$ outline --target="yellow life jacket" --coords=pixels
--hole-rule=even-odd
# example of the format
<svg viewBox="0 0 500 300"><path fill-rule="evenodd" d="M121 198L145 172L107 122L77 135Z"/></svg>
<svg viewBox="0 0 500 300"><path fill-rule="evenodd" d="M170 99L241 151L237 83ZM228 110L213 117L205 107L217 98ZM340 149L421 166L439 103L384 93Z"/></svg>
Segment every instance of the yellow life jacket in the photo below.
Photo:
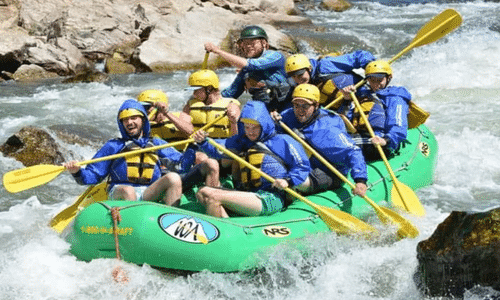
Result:
<svg viewBox="0 0 500 300"><path fill-rule="evenodd" d="M270 155L277 161L286 168L286 165L284 161L270 150L267 146L260 142L245 152L242 158L247 162L258 169L262 169L262 163L266 155ZM247 167L243 163L239 162L240 179L245 189L249 190L260 187L262 183L261 180L261 174Z"/></svg>
<svg viewBox="0 0 500 300"><path fill-rule="evenodd" d="M234 99L226 98L222 98L213 104L207 105L202 101L195 99L190 100L189 103L191 120L195 131L199 129L208 123L222 115L225 111L228 105L232 102L240 105L239 101ZM210 138L226 138L231 136L231 129L229 120L226 116L206 130Z"/></svg>
<svg viewBox="0 0 500 300"><path fill-rule="evenodd" d="M327 81L317 84L317 86L320 91L320 104L321 106L325 106L327 105L337 98L342 94L337 88L334 83L331 79L327 80ZM342 101L338 101L338 102L328 109L334 110L338 109L342 103Z"/></svg>
<svg viewBox="0 0 500 300"><path fill-rule="evenodd" d="M356 107L353 112L352 121L352 126L355 128L357 132L368 132L368 130L364 121L357 107ZM371 98L359 99L362 110L366 116L367 120L369 115L369 114L374 105L377 103L376 100L370 97Z"/></svg>
<svg viewBox="0 0 500 300"><path fill-rule="evenodd" d="M132 183L141 184L150 184L154 174L155 168L159 158L155 151L153 152L144 152L136 155L124 157L127 165L127 173L128 181ZM130 141L121 152L127 152L142 149L134 143ZM146 148L153 147L152 142L149 142Z"/></svg>
<svg viewBox="0 0 500 300"><path fill-rule="evenodd" d="M258 188L261 184L261 180L260 182L261 175L253 170L247 167L240 162L240 179L244 187L249 190L253 188ZM257 149L252 148L248 150L243 158L252 165L259 169L261 169L262 162L264 157L267 154Z"/></svg>
<svg viewBox="0 0 500 300"><path fill-rule="evenodd" d="M180 131L167 117L164 121L160 123L150 122L151 126L151 134L150 132L151 137L156 137L160 138L169 142L174 142L187 139L187 135ZM178 150L183 150L185 145L180 145L175 148ZM180 112L172 112L172 114L179 118Z"/></svg>

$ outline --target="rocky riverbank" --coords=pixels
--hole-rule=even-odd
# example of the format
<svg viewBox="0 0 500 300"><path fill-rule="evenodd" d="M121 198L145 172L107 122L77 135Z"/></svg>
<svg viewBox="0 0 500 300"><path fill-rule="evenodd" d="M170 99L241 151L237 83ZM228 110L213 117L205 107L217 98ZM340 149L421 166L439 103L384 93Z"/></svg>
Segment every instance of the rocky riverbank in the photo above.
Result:
<svg viewBox="0 0 500 300"><path fill-rule="evenodd" d="M298 50L293 39L278 30L286 26L312 26L311 21L300 13L294 0L172 0L163 1L143 0L83 1L59 0L0 0L0 79L29 80L62 76L74 76L78 74L95 74L95 63L104 63L106 73L162 72L179 69L199 68L204 55L203 43L212 42L232 51L237 51L232 47L241 27L250 24L259 24L267 30L272 46L285 52L292 53ZM342 0L326 0L320 4L322 8L340 10L349 8L350 4ZM209 60L209 66L216 67L224 65L213 56Z"/></svg>

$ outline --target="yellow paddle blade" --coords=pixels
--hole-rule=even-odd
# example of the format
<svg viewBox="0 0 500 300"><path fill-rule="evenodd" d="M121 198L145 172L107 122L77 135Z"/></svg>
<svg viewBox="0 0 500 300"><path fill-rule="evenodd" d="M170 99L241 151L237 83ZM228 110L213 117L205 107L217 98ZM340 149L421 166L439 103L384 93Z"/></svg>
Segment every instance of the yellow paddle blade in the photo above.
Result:
<svg viewBox="0 0 500 300"><path fill-rule="evenodd" d="M427 23L420 29L415 37L410 44L396 55L390 60L387 62L390 64L407 52L413 48L428 44L433 42L439 39L455 29L462 23L462 19L460 15L455 10L451 9L447 9L432 19Z"/></svg>
<svg viewBox="0 0 500 300"><path fill-rule="evenodd" d="M414 238L418 236L419 232L417 228L409 221L397 213L393 211L388 208L380 206L373 201L365 195L363 199L373 207L376 212L378 217L382 223L386 224L391 223L399 227L398 232L398 236L402 238Z"/></svg>
<svg viewBox="0 0 500 300"><path fill-rule="evenodd" d="M397 234L401 238L416 238L419 234L418 229L409 221L397 213L386 207L379 206L379 208L382 213L379 217L382 221L385 219L385 222L391 222L399 227ZM376 212L379 213L379 211Z"/></svg>
<svg viewBox="0 0 500 300"><path fill-rule="evenodd" d="M414 214L418 216L424 216L426 213L425 208L423 207L414 191L406 185L400 182L395 178L393 178L394 183L391 192L391 200L394 205L401 208L410 213Z"/></svg>
<svg viewBox="0 0 500 300"><path fill-rule="evenodd" d="M343 234L350 234L357 233L355 234L378 233L377 229L349 214L342 211L322 206L314 205L313 207L321 218L329 228L333 231Z"/></svg>
<svg viewBox="0 0 500 300"><path fill-rule="evenodd" d="M412 40L416 42L415 47L431 43L437 40L446 35L452 31L456 28L462 24L462 18L459 13L452 9L447 9L432 19L423 27L418 31L416 37Z"/></svg>
<svg viewBox="0 0 500 300"><path fill-rule="evenodd" d="M50 165L46 165L42 164L8 172L4 174L3 179L3 184L6 190L11 193L15 193L29 189L38 186L42 185L50 181L56 177L66 169L62 166Z"/></svg>
<svg viewBox="0 0 500 300"><path fill-rule="evenodd" d="M61 233L68 225L72 221L79 211L93 203L106 200L107 198L106 186L107 186L106 182L102 182L101 184L89 186L85 192L70 206L64 209L51 219L50 224L51 228L55 230L56 232Z"/></svg>

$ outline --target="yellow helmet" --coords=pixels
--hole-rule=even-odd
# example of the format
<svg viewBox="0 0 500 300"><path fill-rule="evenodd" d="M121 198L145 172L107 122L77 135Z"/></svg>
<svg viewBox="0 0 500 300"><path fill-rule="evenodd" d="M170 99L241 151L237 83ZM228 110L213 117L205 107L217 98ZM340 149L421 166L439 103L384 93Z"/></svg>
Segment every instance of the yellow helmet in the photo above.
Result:
<svg viewBox="0 0 500 300"><path fill-rule="evenodd" d="M369 63L365 68L365 75L377 74L381 74L392 75L392 69L387 61L377 60Z"/></svg>
<svg viewBox="0 0 500 300"><path fill-rule="evenodd" d="M119 117L120 120L130 117L135 116L139 116L144 117L144 114L140 111L136 109L130 108L129 109L125 109L120 112L118 117Z"/></svg>
<svg viewBox="0 0 500 300"><path fill-rule="evenodd" d="M289 74L302 69L308 69L312 68L311 64L308 58L303 54L295 54L290 56L286 59L285 68L286 73Z"/></svg>
<svg viewBox="0 0 500 300"><path fill-rule="evenodd" d="M195 72L191 74L188 80L188 84L189 84L191 88L186 88L189 89L196 89L202 87L210 87L210 86L216 89L220 88L219 87L219 80L217 75L214 71L205 69L204 70L200 70Z"/></svg>
<svg viewBox="0 0 500 300"><path fill-rule="evenodd" d="M293 92L292 97L293 99L298 98L306 99L319 103L320 99L320 92L317 86L310 84L301 84L297 86L296 86Z"/></svg>
<svg viewBox="0 0 500 300"><path fill-rule="evenodd" d="M142 92L138 95L137 100L139 102L145 103L154 104L157 102L163 102L167 104L168 104L168 98L166 94L160 90L156 90L152 89L150 90L146 90Z"/></svg>

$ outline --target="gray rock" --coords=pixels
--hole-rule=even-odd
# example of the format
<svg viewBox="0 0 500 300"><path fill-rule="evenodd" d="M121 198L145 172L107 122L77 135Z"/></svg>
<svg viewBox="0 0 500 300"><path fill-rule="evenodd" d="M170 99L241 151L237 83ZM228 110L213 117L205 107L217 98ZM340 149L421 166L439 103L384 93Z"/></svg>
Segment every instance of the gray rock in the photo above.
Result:
<svg viewBox="0 0 500 300"><path fill-rule="evenodd" d="M31 166L41 164L53 164L57 165L62 163L64 159L56 142L45 130L31 126L28 126L23 128L17 133L8 138L4 144L0 146L0 151L6 156L12 157L24 164L26 166Z"/></svg>
<svg viewBox="0 0 500 300"><path fill-rule="evenodd" d="M477 213L460 212L454 211L440 224L430 238L419 243L417 247L418 268L415 277L416 282L422 292L428 296L435 297L463 297L465 291L477 286L490 287L498 291L500 290L500 207L487 212Z"/></svg>
<svg viewBox="0 0 500 300"><path fill-rule="evenodd" d="M36 65L61 76L73 76L83 69L92 67L94 62L115 57L115 53L120 53L123 57L117 72L162 72L167 70L200 68L204 55L204 42L212 42L218 44L224 44L233 31L237 31L247 24L263 24L270 35L271 46L286 52L292 52L296 49L293 40L278 31L272 24L302 24L308 21L306 17L294 15L297 11L293 0L169 0L165 1L143 0L94 0L91 5L84 1L48 0L4 0L5 5L0 7L0 72L14 73L21 65L28 64ZM133 49L123 55L120 49ZM215 57L210 57L210 64L215 65Z"/></svg>

